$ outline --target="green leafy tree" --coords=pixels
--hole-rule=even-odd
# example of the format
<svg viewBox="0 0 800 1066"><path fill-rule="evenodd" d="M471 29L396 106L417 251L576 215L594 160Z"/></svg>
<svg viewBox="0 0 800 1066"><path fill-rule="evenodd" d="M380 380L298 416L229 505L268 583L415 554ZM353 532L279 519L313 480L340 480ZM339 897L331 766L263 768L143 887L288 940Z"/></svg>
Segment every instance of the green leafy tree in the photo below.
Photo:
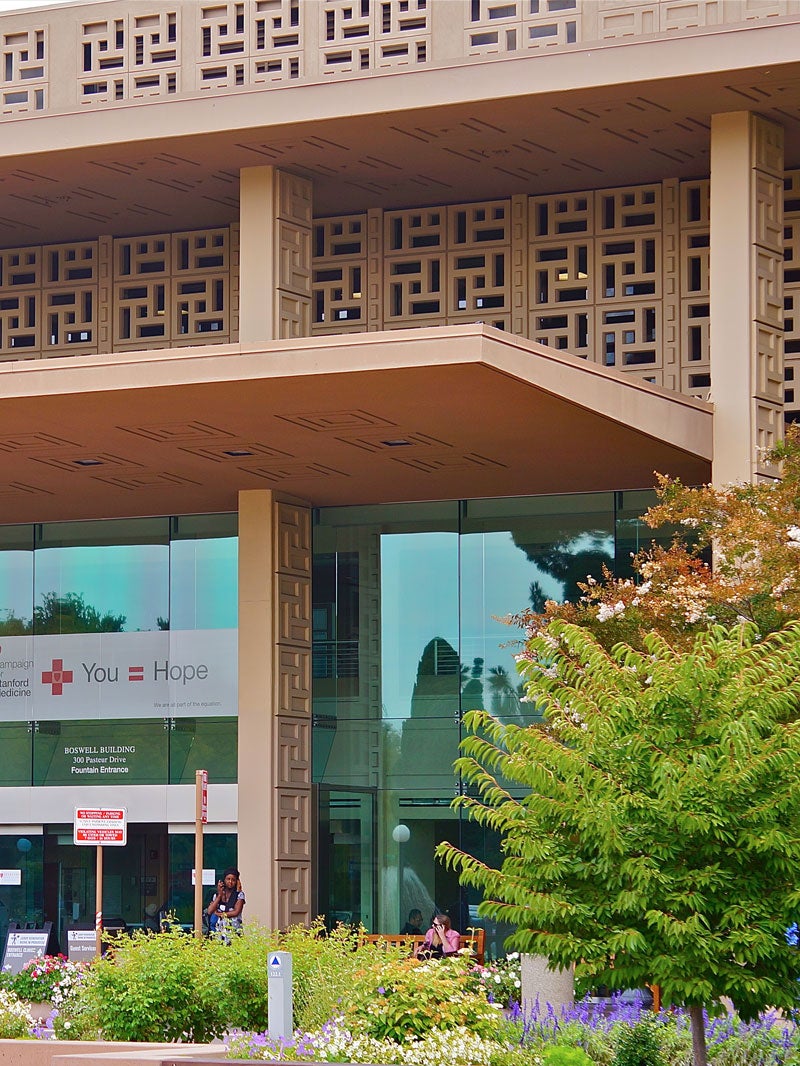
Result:
<svg viewBox="0 0 800 1066"><path fill-rule="evenodd" d="M545 712L543 726L504 725L484 710L467 714L468 737L456 766L472 789L455 801L475 821L502 833L505 858L497 870L445 842L437 855L458 871L463 882L484 890L481 914L516 926L510 947L549 957L554 966L578 966L583 975L616 989L658 983L667 1002L684 1003L690 1010L695 1066L706 1064L703 1008L729 996L746 1019L768 1006L795 1008L800 957L784 936L800 907L797 871L800 866L800 622L761 640L752 624L697 633L688 648L679 649L658 634L644 636L642 651L623 644L608 652L586 628L556 620L531 640L522 667L528 698ZM522 798L516 798L500 781L518 784Z"/></svg>

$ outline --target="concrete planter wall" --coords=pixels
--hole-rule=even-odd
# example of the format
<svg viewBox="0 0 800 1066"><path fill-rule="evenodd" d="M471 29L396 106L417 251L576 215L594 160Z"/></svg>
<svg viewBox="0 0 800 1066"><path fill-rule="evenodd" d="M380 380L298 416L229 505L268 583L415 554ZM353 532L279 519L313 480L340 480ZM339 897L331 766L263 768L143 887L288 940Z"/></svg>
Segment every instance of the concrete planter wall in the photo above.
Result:
<svg viewBox="0 0 800 1066"><path fill-rule="evenodd" d="M109 1066L133 1066L144 1063L160 1063L167 1059L182 1066L190 1059L197 1063L224 1062L225 1045L190 1045L104 1042L97 1041L19 1040L0 1040L0 1066L96 1066L103 1063Z"/></svg>

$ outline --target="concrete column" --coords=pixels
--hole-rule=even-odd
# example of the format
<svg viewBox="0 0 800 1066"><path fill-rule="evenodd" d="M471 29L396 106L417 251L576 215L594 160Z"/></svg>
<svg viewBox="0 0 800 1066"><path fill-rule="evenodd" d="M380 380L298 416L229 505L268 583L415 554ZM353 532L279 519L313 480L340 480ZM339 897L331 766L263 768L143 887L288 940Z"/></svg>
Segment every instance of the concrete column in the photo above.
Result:
<svg viewBox="0 0 800 1066"><path fill-rule="evenodd" d="M310 336L312 184L307 180L267 166L244 168L240 172L239 340L241 344L252 345L289 337Z"/></svg>
<svg viewBox="0 0 800 1066"><path fill-rule="evenodd" d="M272 926L275 891L272 863L276 848L271 814L273 807L271 768L273 764L272 731L274 675L274 659L270 652L275 643L273 598L272 491L249 490L239 493L239 561L238 800L238 844L239 866L247 899L245 916L249 922Z"/></svg>
<svg viewBox="0 0 800 1066"><path fill-rule="evenodd" d="M763 454L781 438L783 426L783 283L782 278L783 128L749 112L713 115L711 138L710 313L711 398L715 406L713 476L715 486L776 476L777 471L764 462Z"/></svg>
<svg viewBox="0 0 800 1066"><path fill-rule="evenodd" d="M246 895L248 920L278 929L311 919L311 604L310 508L278 497L268 490L246 490L239 495L239 666L238 855Z"/></svg>
<svg viewBox="0 0 800 1066"><path fill-rule="evenodd" d="M528 1013L538 1001L540 1009L544 1012L547 1004L553 1006L557 1015L562 1007L571 1007L574 1001L574 974L572 969L550 969L548 957L523 953L521 963L521 973L523 1008Z"/></svg>

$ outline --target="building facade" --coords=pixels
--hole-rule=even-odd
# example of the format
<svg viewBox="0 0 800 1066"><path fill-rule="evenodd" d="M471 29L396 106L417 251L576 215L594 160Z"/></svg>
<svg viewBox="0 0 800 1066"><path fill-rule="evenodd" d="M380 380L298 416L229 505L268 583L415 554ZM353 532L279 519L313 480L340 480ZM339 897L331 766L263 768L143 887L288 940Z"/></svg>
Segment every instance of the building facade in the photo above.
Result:
<svg viewBox="0 0 800 1066"><path fill-rule="evenodd" d="M281 926L317 915L395 931L412 907L449 909L457 925L473 924L475 903L432 858L438 840L457 840L491 860L498 843L450 810L462 712L480 704L525 723L504 614L576 592L576 582L606 565L623 572L646 533L638 521L657 470L693 483L776 477L763 456L800 411L793 380L800 361L800 81L800 3L795 0L232 0L188 2L98 0L0 15L0 500L0 922L54 920L59 932L92 916L92 857L71 842L74 806L127 806L131 837L106 863L104 912L136 925L167 903L190 919L195 769L211 775L204 868L239 863L252 919Z"/></svg>

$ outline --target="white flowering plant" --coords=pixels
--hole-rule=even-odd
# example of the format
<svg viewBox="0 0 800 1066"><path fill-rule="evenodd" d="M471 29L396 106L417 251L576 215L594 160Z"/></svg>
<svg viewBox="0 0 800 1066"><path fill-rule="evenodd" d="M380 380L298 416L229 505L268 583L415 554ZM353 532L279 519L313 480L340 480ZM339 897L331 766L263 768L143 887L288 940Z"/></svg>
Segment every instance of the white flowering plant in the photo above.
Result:
<svg viewBox="0 0 800 1066"><path fill-rule="evenodd" d="M477 991L482 989L490 1003L498 1004L505 1008L510 1008L514 1004L522 1004L521 973L521 960L519 952L512 952L504 957L487 963L474 965L470 972L471 986Z"/></svg>
<svg viewBox="0 0 800 1066"><path fill-rule="evenodd" d="M345 1025L340 1016L319 1030L306 1033L298 1032L286 1040L273 1040L265 1033L240 1033L228 1040L229 1057L237 1059L257 1059L273 1062L340 1062L381 1064L387 1066L491 1066L510 1050L510 1046L497 1039L490 1039L476 1034L466 1027L444 1030L434 1030L419 1039L401 1043L391 1040L380 1040Z"/></svg>
<svg viewBox="0 0 800 1066"><path fill-rule="evenodd" d="M18 1039L30 1037L34 1022L26 1006L14 992L6 988L0 988L0 1039Z"/></svg>

